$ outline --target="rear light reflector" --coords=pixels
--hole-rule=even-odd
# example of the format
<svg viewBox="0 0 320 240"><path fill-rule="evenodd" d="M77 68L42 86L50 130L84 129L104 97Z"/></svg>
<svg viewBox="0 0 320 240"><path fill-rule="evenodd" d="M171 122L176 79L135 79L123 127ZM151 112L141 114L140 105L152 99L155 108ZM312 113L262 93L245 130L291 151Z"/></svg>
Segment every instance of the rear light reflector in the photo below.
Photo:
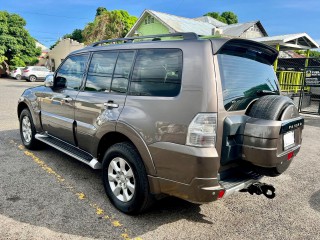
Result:
<svg viewBox="0 0 320 240"><path fill-rule="evenodd" d="M223 189L219 191L217 199L221 199L224 195L225 194L225 190Z"/></svg>
<svg viewBox="0 0 320 240"><path fill-rule="evenodd" d="M198 113L194 118L190 124L188 128L188 131L186 144L191 146L200 147L215 147L216 138L216 134L217 114L215 113Z"/></svg>
<svg viewBox="0 0 320 240"><path fill-rule="evenodd" d="M287 159L288 161L292 159L294 155L294 152L290 152L289 154L288 152Z"/></svg>

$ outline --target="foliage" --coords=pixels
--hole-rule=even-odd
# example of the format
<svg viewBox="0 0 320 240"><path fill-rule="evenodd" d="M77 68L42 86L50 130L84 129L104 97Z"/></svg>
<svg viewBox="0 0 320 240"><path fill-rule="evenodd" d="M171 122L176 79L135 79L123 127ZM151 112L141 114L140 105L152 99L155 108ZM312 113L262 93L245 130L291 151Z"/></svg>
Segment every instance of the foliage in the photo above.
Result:
<svg viewBox="0 0 320 240"><path fill-rule="evenodd" d="M4 61L8 61L9 65L16 66L21 66L14 64L32 65L38 61L38 57L41 53L41 49L36 47L36 43L35 39L30 36L29 32L25 29L26 21L21 17L17 14L11 14L5 11L0 11L0 64Z"/></svg>
<svg viewBox="0 0 320 240"><path fill-rule="evenodd" d="M58 40L51 46L49 48L51 51L60 41L60 39Z"/></svg>
<svg viewBox="0 0 320 240"><path fill-rule="evenodd" d="M205 16L209 16L218 20L224 23L229 24L233 24L238 23L238 18L236 14L230 11L225 11L227 12L223 12L220 16L219 12L209 12L203 15Z"/></svg>
<svg viewBox="0 0 320 240"><path fill-rule="evenodd" d="M309 57L320 57L320 52L318 51L310 50ZM307 56L307 51L303 50L295 50L295 52L301 55L306 56Z"/></svg>
<svg viewBox="0 0 320 240"><path fill-rule="evenodd" d="M64 38L68 38L78 41L80 43L82 43L84 41L82 33L82 30L80 29L75 29L71 34L67 34L62 37Z"/></svg>
<svg viewBox="0 0 320 240"><path fill-rule="evenodd" d="M97 10L96 16L93 22L87 24L86 28L82 32L83 39L86 44L106 39L124 37L134 24L137 20L137 17L130 15L127 11L123 10L117 10L109 11L105 8L99 7Z"/></svg>
<svg viewBox="0 0 320 240"><path fill-rule="evenodd" d="M107 9L104 7L98 7L96 11L96 13L95 17L100 16L103 12L107 12Z"/></svg>

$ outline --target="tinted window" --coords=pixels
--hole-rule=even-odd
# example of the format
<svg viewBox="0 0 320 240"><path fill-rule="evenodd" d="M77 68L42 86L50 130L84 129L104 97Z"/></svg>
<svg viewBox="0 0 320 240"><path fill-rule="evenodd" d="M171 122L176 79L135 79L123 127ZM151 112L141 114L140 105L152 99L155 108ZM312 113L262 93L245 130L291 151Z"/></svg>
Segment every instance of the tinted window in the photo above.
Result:
<svg viewBox="0 0 320 240"><path fill-rule="evenodd" d="M126 93L128 85L130 72L131 71L134 55L134 51L122 52L120 51L117 62L113 77L111 89L112 92L122 93Z"/></svg>
<svg viewBox="0 0 320 240"><path fill-rule="evenodd" d="M114 69L117 58L118 52L101 52L99 53L94 53L91 61L87 77L85 89L86 91L90 91L109 92L111 83L111 81Z"/></svg>
<svg viewBox="0 0 320 240"><path fill-rule="evenodd" d="M86 55L78 55L70 56L63 64L57 73L55 80L55 86L65 88L77 90L80 88L83 76L86 66L88 58L88 54L84 54Z"/></svg>
<svg viewBox="0 0 320 240"><path fill-rule="evenodd" d="M182 63L182 54L181 50L175 49L146 49L144 50L139 50L137 56L130 86L130 95L160 96L175 96L179 94L181 85Z"/></svg>
<svg viewBox="0 0 320 240"><path fill-rule="evenodd" d="M218 54L218 58L223 91L224 107L225 105L226 110L232 111L239 110L244 110L253 99L261 96L260 94L261 90L272 91L279 95L279 91L276 84L277 80L274 70L269 64L265 64L254 60L242 57L222 54Z"/></svg>

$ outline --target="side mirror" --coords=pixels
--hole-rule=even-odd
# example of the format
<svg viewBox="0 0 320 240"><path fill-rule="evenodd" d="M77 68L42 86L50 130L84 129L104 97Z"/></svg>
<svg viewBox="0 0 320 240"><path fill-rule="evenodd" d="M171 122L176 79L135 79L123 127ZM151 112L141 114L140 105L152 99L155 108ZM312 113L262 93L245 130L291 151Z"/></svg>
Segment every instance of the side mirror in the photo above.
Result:
<svg viewBox="0 0 320 240"><path fill-rule="evenodd" d="M44 82L44 86L47 87L52 87L53 85L53 74L48 74L50 75L47 75Z"/></svg>

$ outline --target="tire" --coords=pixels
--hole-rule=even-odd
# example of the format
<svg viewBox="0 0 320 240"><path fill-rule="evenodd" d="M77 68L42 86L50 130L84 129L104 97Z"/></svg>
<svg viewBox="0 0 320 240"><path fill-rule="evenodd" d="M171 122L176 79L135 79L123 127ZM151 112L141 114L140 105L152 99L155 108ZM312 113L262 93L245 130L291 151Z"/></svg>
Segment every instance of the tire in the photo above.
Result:
<svg viewBox="0 0 320 240"><path fill-rule="evenodd" d="M19 118L20 122L20 135L24 146L28 149L33 150L31 149L36 149L40 144L40 142L39 141L35 139L35 136L36 132L32 117L30 112L28 109L24 109L21 113Z"/></svg>
<svg viewBox="0 0 320 240"><path fill-rule="evenodd" d="M131 143L123 142L112 145L106 152L103 158L102 167L102 176L104 188L109 199L116 208L124 213L132 215L138 214L148 209L151 205L153 201L153 197L150 193L148 180L145 168L141 158L135 147Z"/></svg>
<svg viewBox="0 0 320 240"><path fill-rule="evenodd" d="M31 82L35 82L37 79L38 78L34 75L30 75L29 78L30 83Z"/></svg>
<svg viewBox="0 0 320 240"><path fill-rule="evenodd" d="M21 75L19 74L17 74L15 78L17 79L15 80L21 80Z"/></svg>
<svg viewBox="0 0 320 240"><path fill-rule="evenodd" d="M257 118L269 120L280 120L280 118L283 112L289 105L294 105L293 101L289 98L284 96L278 95L268 95L262 97L256 101L250 109L247 115L254 118Z"/></svg>

